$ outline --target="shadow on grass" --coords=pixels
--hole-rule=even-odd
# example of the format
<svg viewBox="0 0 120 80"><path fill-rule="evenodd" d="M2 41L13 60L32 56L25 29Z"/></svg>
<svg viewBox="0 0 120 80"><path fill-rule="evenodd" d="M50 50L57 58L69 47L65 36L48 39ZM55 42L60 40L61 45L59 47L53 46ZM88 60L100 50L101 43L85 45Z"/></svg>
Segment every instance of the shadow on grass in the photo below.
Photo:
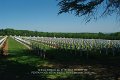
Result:
<svg viewBox="0 0 120 80"><path fill-rule="evenodd" d="M87 68L89 70L94 71L98 74L97 75L93 75L95 76L93 77L89 75L90 76L83 75L84 78L80 78L81 75L80 75L77 77L73 75L73 76L68 79L71 80L71 79L74 80L78 79L79 80L81 79L86 80L95 80L93 79L97 80L95 79L104 80L102 79L107 80L117 80L120 75L120 63L119 65L120 60L120 56L114 55L116 56L109 55L105 55L103 52L102 56L100 53L100 55L95 53L92 53L87 56L86 54L88 53L84 51L81 53L78 52L80 51L76 51L76 52L77 53L73 53L75 52L74 50L72 51L68 50L64 51L66 50L60 50L53 49L49 50L43 52L43 50L42 53L43 53L47 56L45 58L50 62L57 63L55 64L60 64L59 68L82 68L80 67ZM36 55L40 56L40 53L39 54L36 52L40 52L42 51L34 51L32 52L37 53ZM94 77L99 76L98 78L97 78ZM71 67L72 66L74 67Z"/></svg>
<svg viewBox="0 0 120 80"><path fill-rule="evenodd" d="M70 65L71 64L75 65L74 64L78 65L77 64L79 65L80 64L86 65L85 64L89 65L90 64L95 65L93 64L98 64L105 65L103 64L108 65L120 65L119 63L120 61L120 55L114 55L116 56L111 55L107 55L103 53L102 54L96 53L92 52L94 53L87 52L85 51L79 52L81 51L68 50L64 50L60 49L62 50L50 49L52 50L48 50L44 53L46 54L46 58L50 61L56 62L57 63L66 64Z"/></svg>
<svg viewBox="0 0 120 80"><path fill-rule="evenodd" d="M41 75L37 76L33 75L31 73L32 70L36 70L36 68L27 64L25 65L26 64L21 64L15 61L8 61L2 60L0 64L0 79L3 80L38 80L43 78L39 76Z"/></svg>
<svg viewBox="0 0 120 80"><path fill-rule="evenodd" d="M59 63L61 63L63 66L63 68L72 68L69 66L73 66L73 68L77 66L77 68L83 67L88 69L89 70L93 71L97 73L98 74L93 76L97 78L93 78L91 79L90 77L92 76L86 76L85 78L85 74L84 77L85 79L82 80L87 80L92 79L90 80L94 79L93 80L95 79L96 80L96 79L101 80L118 80L119 77L120 79L120 63L119 65L120 59L120 54L115 53L118 54L114 56L110 54L111 55L107 55L103 53L101 54L92 53L84 51L83 50L81 54L79 51L74 52L76 51L72 50L74 51L70 50L72 51L68 50L55 50L54 49L52 50L45 51L49 53L45 53L48 55L46 55L48 60L52 62ZM85 54L90 53L87 55ZM99 76L98 78L96 77ZM89 79L87 79L88 77ZM77 77L76 78L77 80Z"/></svg>
<svg viewBox="0 0 120 80"><path fill-rule="evenodd" d="M28 50L21 50L23 51L11 50L13 51L8 51L9 53L9 55L5 56L1 55L0 58L0 80L74 80L82 78L85 78L82 80L94 80L92 79L94 78L90 79L90 77L86 77L86 78L82 76L76 76L78 77L72 76L69 77L69 76L65 78L57 77L59 78L52 79L53 77L51 78L47 78L46 75L42 74L35 74L37 75L31 74L32 71L36 71L40 68L36 67L36 63L38 63L38 62L42 64L45 62L39 62L40 60L41 59L30 52L32 51ZM53 76L55 77L56 75ZM43 68L45 68L44 66Z"/></svg>
<svg viewBox="0 0 120 80"><path fill-rule="evenodd" d="M46 80L44 76L43 78L42 75L38 74L36 75L30 73L33 71L37 71L38 69L35 64L35 60L36 62L40 59L36 59L33 55L28 54L29 50L21 50L23 51L19 50L21 51L11 50L13 51L8 51L9 53L10 54L6 56L4 55L0 55L0 80Z"/></svg>
<svg viewBox="0 0 120 80"><path fill-rule="evenodd" d="M46 67L42 67L42 65L45 61L42 59L41 59L40 55L39 55L34 52L33 54L33 51L25 49L23 49L15 50L13 49L8 51L9 53L9 55L7 56L0 56L0 80L9 80L7 79L14 80L50 80L52 79L47 79L45 76L41 75L35 75L31 74L31 71L37 71L38 69L39 68L35 66L39 63L40 65L41 63L41 69ZM108 57L108 58L105 56L92 56L86 57L85 53L85 51L81 57L81 55L77 53L78 54L73 54L73 53L60 50L61 51L52 50L48 50L50 51L46 51L46 58L44 58L50 62L56 63L58 64L62 64L63 66L59 68L69 68L70 65L85 65L89 66L89 65L93 67L94 69L93 65L95 65L99 64L101 66L108 65L104 67L107 68L105 74L107 77L108 79L109 75L108 73L107 75L107 70L109 73L109 70L111 75L111 72L113 77L117 76L118 79L120 68L118 68L120 60L120 57ZM94 80L94 77L90 76L80 76L82 75L77 76L77 77L73 75L73 76L61 79L61 78L54 80L74 80L78 79L83 78L83 80ZM103 80L104 76L103 77L100 75L102 78ZM99 67L98 65L97 67ZM112 65L112 69L111 67ZM104 72L103 70L102 72Z"/></svg>

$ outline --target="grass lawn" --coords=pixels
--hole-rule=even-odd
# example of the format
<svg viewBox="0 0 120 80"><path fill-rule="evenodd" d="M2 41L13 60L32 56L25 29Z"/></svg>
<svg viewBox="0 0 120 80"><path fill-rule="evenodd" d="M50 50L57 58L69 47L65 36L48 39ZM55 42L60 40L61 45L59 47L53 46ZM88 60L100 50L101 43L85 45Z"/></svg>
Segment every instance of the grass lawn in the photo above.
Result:
<svg viewBox="0 0 120 80"><path fill-rule="evenodd" d="M48 80L48 78L51 79L49 78L53 79L59 77L66 77L66 76L62 74L60 75L47 75L41 74L43 75L38 74L40 75L34 75L30 73L33 71L37 71L38 69L45 68L52 68L52 64L50 64L47 60L43 59L38 56L35 55L31 53L29 49L22 44L16 41L10 37L8 39L8 56L6 56L0 57L0 80L10 80L8 79L13 80L40 80L40 79L44 80Z"/></svg>
<svg viewBox="0 0 120 80"><path fill-rule="evenodd" d="M55 53L54 54L55 56L53 57L56 59L51 60L47 59L43 59L38 56L37 56L33 53L26 47L22 44L16 41L10 37L8 39L8 56L0 56L0 80L33 80L66 80L67 77L67 80L86 80L95 80L94 77L95 76L91 76L85 75L86 76L81 75L73 76L75 75L65 74L64 73L58 74L42 74L34 75L30 73L33 71L38 71L38 69L47 68L58 68L60 67L55 67L59 64L65 66L62 68L68 68L71 66L67 65L69 63L70 65L72 60L73 61L77 66L75 67L79 68L79 66L82 67L91 67L91 70L95 71L99 73L98 77L105 76L108 78L112 76L110 76L111 74L114 78L116 75L115 75L116 73L118 77L120 75L118 75L120 71L119 63L120 59L119 57L114 59L108 59L102 58L104 59L97 57L97 58L92 57L94 58L90 61L89 59L86 61L79 59L78 62L77 62L71 58L70 58L71 60L67 59L68 55L66 58L65 55L61 56L55 55ZM71 64L74 66L76 65ZM103 73L104 71L104 74L100 74ZM101 80L103 79L102 77ZM107 79L110 80L112 79ZM57 60L58 58L58 62Z"/></svg>

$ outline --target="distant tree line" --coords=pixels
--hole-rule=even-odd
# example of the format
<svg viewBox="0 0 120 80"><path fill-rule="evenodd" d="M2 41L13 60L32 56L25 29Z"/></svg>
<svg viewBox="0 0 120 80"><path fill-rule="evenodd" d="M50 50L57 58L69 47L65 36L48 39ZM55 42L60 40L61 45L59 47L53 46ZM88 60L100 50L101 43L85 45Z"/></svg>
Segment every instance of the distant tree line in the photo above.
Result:
<svg viewBox="0 0 120 80"><path fill-rule="evenodd" d="M120 40L120 32L112 33L107 34L109 33L100 33L102 32L96 33L69 33L55 32L40 32L36 31L22 30L17 30L6 28L8 29L0 29L0 35L2 36L9 35L7 36L11 35L15 36L13 35L20 36L31 36L31 37L35 36L38 37L36 36L45 37L60 37L65 38L63 37L68 38L77 38L92 39L106 39L117 40L115 39Z"/></svg>

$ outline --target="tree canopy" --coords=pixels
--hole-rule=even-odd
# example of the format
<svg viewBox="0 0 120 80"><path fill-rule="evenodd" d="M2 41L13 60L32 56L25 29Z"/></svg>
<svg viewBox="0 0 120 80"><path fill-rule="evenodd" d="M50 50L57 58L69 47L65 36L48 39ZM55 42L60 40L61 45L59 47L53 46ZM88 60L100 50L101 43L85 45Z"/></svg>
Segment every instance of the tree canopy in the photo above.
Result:
<svg viewBox="0 0 120 80"><path fill-rule="evenodd" d="M36 31L22 30L17 30L8 28L6 29L0 29L0 36L2 36L9 35L7 36L11 35L16 36L14 35L19 36L33 36L31 37L35 36L38 37L36 36L45 37L56 37L61 38L59 37L66 38L76 38L91 39L107 39L116 40L120 40L120 32L112 33L107 34L99 32L100 33L70 33L56 32L40 32Z"/></svg>
<svg viewBox="0 0 120 80"><path fill-rule="evenodd" d="M75 14L77 16L84 16L86 21L90 21L92 19L96 19L100 17L101 16L105 16L113 14L117 14L115 15L120 16L120 0L59 0L58 6L59 5L60 7L59 14L64 13L71 12Z"/></svg>

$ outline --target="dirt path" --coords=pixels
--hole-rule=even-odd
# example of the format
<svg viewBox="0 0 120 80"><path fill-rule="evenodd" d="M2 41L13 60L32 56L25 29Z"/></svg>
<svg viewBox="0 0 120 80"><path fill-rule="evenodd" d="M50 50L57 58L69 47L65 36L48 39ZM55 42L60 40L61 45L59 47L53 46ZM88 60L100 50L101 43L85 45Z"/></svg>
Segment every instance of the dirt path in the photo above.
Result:
<svg viewBox="0 0 120 80"><path fill-rule="evenodd" d="M8 55L8 40L6 40L3 45L2 47L3 53L4 56Z"/></svg>

